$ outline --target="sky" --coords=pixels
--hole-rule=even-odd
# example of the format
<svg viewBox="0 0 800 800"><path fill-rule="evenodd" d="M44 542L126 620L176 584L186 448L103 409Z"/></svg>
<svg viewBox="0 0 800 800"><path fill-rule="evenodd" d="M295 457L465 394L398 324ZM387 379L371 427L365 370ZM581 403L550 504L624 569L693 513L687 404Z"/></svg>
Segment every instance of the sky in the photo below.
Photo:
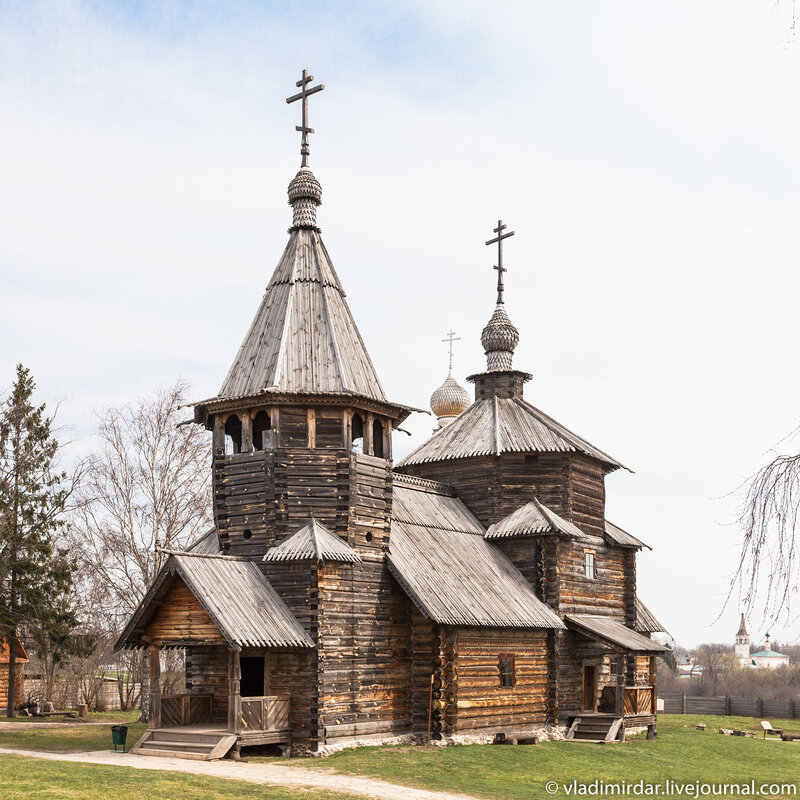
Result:
<svg viewBox="0 0 800 800"><path fill-rule="evenodd" d="M311 165L324 190L318 223L389 399L421 408L447 374L446 331L456 330L455 373L460 382L486 365L479 338L494 305L494 252L483 246L500 217L517 233L505 246L506 308L521 334L514 365L533 374L525 398L633 469L607 478L607 517L654 547L639 556L638 592L681 645L732 640L739 624L736 598L723 609L739 546L737 488L800 423L797 302L800 285L800 36L794 39L792 0L671 2L400 2L0 2L0 390L9 387L17 361L33 370L42 400L55 405L78 450L91 450L94 412L146 396L180 376L191 382L197 399L216 395L282 251L291 219L285 188L299 165L298 108L284 103L304 67L327 87L311 100ZM800 622L771 625L756 613L749 620L752 639L797 640ZM432 417L417 414L404 425L414 436L395 435L396 458L430 434Z"/></svg>

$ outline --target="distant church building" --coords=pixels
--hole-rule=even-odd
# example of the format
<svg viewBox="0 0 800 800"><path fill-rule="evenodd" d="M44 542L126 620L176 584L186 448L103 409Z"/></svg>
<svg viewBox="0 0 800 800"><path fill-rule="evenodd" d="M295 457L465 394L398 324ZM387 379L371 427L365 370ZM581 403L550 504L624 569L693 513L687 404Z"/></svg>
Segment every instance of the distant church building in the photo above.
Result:
<svg viewBox="0 0 800 800"><path fill-rule="evenodd" d="M750 654L750 637L746 628L744 616L742 613L740 627L735 640L735 655L741 667L756 668L765 668L772 669L791 664L789 656L780 653L771 649L769 632L765 637L764 649Z"/></svg>
<svg viewBox="0 0 800 800"><path fill-rule="evenodd" d="M744 667L751 666L750 647L750 637L746 627L744 613L741 617L740 627L736 635L734 651L736 657L740 665Z"/></svg>
<svg viewBox="0 0 800 800"><path fill-rule="evenodd" d="M302 100L302 166L287 189L293 216L287 244L218 394L194 404L194 421L212 432L214 528L184 551L171 553L119 638L117 647L150 649L151 723L135 752L215 758L244 746L273 743L299 753L397 737L459 741L530 735L560 726L570 739L622 740L626 729L656 727L656 657L667 649L650 637L664 628L638 597L636 558L645 543L605 518L605 476L625 466L529 403L523 389L532 376L511 364L519 337L504 303L502 245L510 233L501 221L496 228L498 295L481 337L487 368L467 379L474 385L474 400L450 375L430 400L440 427L399 463L393 463L392 433L416 409L387 398L316 223L323 189L308 166L308 96L321 90L305 72L291 101ZM181 694L160 694L160 650L179 647L186 653L186 690Z"/></svg>

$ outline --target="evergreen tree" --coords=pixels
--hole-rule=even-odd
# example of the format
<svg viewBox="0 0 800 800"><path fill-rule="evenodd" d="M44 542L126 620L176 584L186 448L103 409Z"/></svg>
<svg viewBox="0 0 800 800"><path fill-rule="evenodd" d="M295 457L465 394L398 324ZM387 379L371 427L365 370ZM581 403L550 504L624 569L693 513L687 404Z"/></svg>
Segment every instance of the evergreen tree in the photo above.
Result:
<svg viewBox="0 0 800 800"><path fill-rule="evenodd" d="M16 379L9 395L0 404L0 634L10 643L8 702L7 716L15 717L16 655L13 643L22 629L41 633L54 625L56 614L59 618L59 635L63 635L63 626L73 627L78 623L73 612L64 613L63 605L57 601L69 592L74 567L67 558L66 552L55 547L54 540L63 524L65 507L70 494L66 474L56 469L56 457L59 445L51 430L53 418L45 415L45 406L33 406L32 399L35 384L29 371L20 364L16 370Z"/></svg>

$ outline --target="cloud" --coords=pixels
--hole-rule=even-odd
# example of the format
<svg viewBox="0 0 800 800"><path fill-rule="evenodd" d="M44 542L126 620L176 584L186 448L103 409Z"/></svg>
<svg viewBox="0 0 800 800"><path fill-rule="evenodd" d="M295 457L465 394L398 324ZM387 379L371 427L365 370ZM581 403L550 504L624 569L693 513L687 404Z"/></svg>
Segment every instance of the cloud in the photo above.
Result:
<svg viewBox="0 0 800 800"><path fill-rule="evenodd" d="M679 2L660 9L631 2L584 4L506 3L491 11L475 2L361 4L215 3L0 4L0 98L3 102L0 200L1 386L20 359L33 369L45 399L66 397L65 420L88 432L92 408L125 402L183 374L203 397L217 391L285 242L290 217L284 189L297 167L296 110L284 104L303 65L328 86L312 106L312 163L324 191L319 223L387 392L397 401L422 406L446 373L446 346L439 341L451 325L461 336L455 364L461 378L484 367L478 339L493 303L493 254L482 245L499 216L518 232L506 250L509 313L522 333L515 364L533 373L528 399L638 471L608 478L608 516L657 548L641 558L640 583L647 602L683 642L731 638L736 610L709 629L735 558L737 530L717 524L732 519L737 501L725 495L760 464L765 450L797 424L800 381L796 368L800 182L798 47L786 47L785 7ZM407 423L416 438L396 442L400 453L428 434L433 421L421 416Z"/></svg>

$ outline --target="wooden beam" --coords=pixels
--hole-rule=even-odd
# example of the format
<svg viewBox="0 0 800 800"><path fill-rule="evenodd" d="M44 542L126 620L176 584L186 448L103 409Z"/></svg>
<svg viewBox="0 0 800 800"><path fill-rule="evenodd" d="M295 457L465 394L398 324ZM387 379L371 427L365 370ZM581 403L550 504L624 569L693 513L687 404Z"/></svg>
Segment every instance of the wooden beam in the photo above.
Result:
<svg viewBox="0 0 800 800"><path fill-rule="evenodd" d="M160 650L158 646L149 646L149 680L150 684L149 729L157 729L161 727L161 698L160 675Z"/></svg>
<svg viewBox="0 0 800 800"><path fill-rule="evenodd" d="M373 427L374 415L371 413L367 413L365 423L364 421L363 442L363 450L364 454L372 455L374 454L373 447Z"/></svg>
<svg viewBox="0 0 800 800"><path fill-rule="evenodd" d="M232 649L229 650L228 671L228 729L237 734L241 732L242 723L240 686L241 676L240 654Z"/></svg>
<svg viewBox="0 0 800 800"><path fill-rule="evenodd" d="M241 420L242 428L242 433L241 452L248 453L252 452L253 448L252 433L252 419L251 412L247 411L242 414Z"/></svg>
<svg viewBox="0 0 800 800"><path fill-rule="evenodd" d="M222 415L218 414L214 416L213 439L213 450L215 455L224 455L225 444L224 441L224 423Z"/></svg>
<svg viewBox="0 0 800 800"><path fill-rule="evenodd" d="M316 449L316 416L314 408L307 408L307 445L309 449Z"/></svg>

